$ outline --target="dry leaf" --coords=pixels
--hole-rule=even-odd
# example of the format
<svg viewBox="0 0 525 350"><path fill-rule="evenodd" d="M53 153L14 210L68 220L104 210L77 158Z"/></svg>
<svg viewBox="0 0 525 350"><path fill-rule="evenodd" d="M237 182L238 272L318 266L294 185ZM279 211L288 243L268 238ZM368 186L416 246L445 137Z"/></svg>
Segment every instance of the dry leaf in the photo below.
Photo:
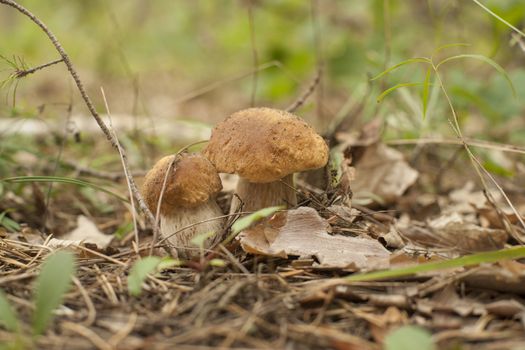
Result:
<svg viewBox="0 0 525 350"><path fill-rule="evenodd" d="M424 225L418 224L414 222L404 227L397 227L398 231L402 232L403 237L415 244L424 247L437 248L453 248L465 252L472 252L496 250L503 248L508 238L508 234L503 230L485 228L466 221L464 218L457 213L453 213L440 216Z"/></svg>
<svg viewBox="0 0 525 350"><path fill-rule="evenodd" d="M502 316L502 317L511 318L520 313L523 313L525 310L525 308L523 304L514 299L508 299L496 301L486 305L485 307L487 311L495 315Z"/></svg>
<svg viewBox="0 0 525 350"><path fill-rule="evenodd" d="M513 293L521 295L525 295L525 265L518 262L513 262L514 268L510 269L506 266L501 264L481 267L471 274L465 277L464 280L469 286L498 291ZM516 271L516 266L521 266L521 272Z"/></svg>
<svg viewBox="0 0 525 350"><path fill-rule="evenodd" d="M321 267L349 268L354 270L388 268L390 253L377 241L369 239L327 234L330 225L312 208L302 207L283 213L278 213L270 219L242 232L239 236L240 244L246 252L285 258L289 256L298 256L302 258L315 257Z"/></svg>
<svg viewBox="0 0 525 350"><path fill-rule="evenodd" d="M106 248L112 240L113 236L111 235L107 235L99 231L96 225L90 220L86 217L81 215L77 217L77 228L62 237L62 241L69 241L87 243L91 243L95 244L100 248Z"/></svg>
<svg viewBox="0 0 525 350"><path fill-rule="evenodd" d="M416 170L410 167L400 152L379 142L366 148L364 153L358 162L354 165L356 170L355 179L352 183L352 188L355 195L354 199L356 200L360 192L360 203L367 205L380 201L387 203L395 202L417 179L419 174ZM363 201L363 195L375 197Z"/></svg>

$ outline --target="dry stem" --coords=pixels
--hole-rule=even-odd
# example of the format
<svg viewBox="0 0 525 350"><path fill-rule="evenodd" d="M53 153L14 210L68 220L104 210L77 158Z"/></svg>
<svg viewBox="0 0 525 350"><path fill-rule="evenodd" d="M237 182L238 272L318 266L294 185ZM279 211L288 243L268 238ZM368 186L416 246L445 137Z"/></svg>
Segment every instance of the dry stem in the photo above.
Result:
<svg viewBox="0 0 525 350"><path fill-rule="evenodd" d="M64 62L78 89L82 98L91 114L108 140L114 148L119 149L118 142L114 136L99 115L87 93L82 82L69 57L56 37L41 20L24 7L12 0L0 0L1 3L11 7L23 14L36 24L48 37L62 58L61 60ZM153 226L154 233L159 230L158 226L153 215L146 205L133 179L127 158L126 152L122 149L121 156L123 165L128 178L130 188L142 211L146 216L148 220Z"/></svg>

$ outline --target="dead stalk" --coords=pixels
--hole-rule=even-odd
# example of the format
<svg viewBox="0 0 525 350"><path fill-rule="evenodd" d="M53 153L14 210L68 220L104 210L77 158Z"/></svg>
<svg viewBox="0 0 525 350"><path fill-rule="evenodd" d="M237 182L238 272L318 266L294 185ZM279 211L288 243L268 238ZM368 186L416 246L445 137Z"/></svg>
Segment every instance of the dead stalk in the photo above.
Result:
<svg viewBox="0 0 525 350"><path fill-rule="evenodd" d="M118 141L111 132L98 113L86 91L83 84L68 55L56 37L44 23L26 8L12 0L0 0L0 3L4 4L13 8L27 17L39 27L47 36L60 55L62 60L66 66L78 89L82 98L91 114L110 143L114 148L119 149ZM121 157L128 181L130 189L138 203L141 209L153 227L154 233L159 230L158 226L153 215L146 205L131 174L126 153L122 148L121 153Z"/></svg>

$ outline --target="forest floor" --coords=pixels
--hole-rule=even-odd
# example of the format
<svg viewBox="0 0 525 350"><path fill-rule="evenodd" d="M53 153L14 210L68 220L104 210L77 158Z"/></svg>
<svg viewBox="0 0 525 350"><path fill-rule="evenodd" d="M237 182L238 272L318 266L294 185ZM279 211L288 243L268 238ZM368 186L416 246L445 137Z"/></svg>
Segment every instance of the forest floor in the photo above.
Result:
<svg viewBox="0 0 525 350"><path fill-rule="evenodd" d="M337 137L341 157L339 182L327 189L315 187L314 176L298 176L299 209L288 210L288 221L309 221L301 232L302 239L288 242L289 257L248 254L246 235L216 250L213 256L221 261L221 266L210 266L210 254L161 270L144 282L140 296L131 296L127 286L130 270L139 257L148 255L152 230L138 217L139 246L135 242L129 207L113 195L90 188L57 183L53 185L51 200L46 201L47 184L27 183L5 186L2 207L13 221L27 224L0 227L0 285L26 325L34 308L29 298L43 258L58 248L76 252L77 270L72 289L68 292L52 326L35 343L38 349L146 349L247 348L268 349L291 348L379 349L390 331L404 325L417 325L431 331L433 341L443 349L512 349L525 344L524 322L525 264L501 258L499 262L456 265L446 270L442 267L369 280L346 279L360 271L392 269L442 262L475 253L495 251L519 245L525 235L519 219L496 190L484 191L463 177L476 178L470 166L461 166L460 145L448 145L451 156L446 165L436 161L440 148L422 144L416 156L402 156L404 146L383 144L380 140L381 123L374 121L352 135L341 133ZM361 237L375 243L371 251L339 252L337 244L311 251L303 244L318 235ZM27 169L37 166L52 175L53 161L33 157L19 150L12 157ZM91 172L70 163L60 165L73 176L81 174L95 182L119 171ZM514 204L514 209L523 212L523 195L519 184L499 181ZM226 213L235 183L225 177L224 190L218 197ZM122 177L104 184L113 192L126 194L126 184ZM381 204L366 198L356 194L380 192ZM15 335L0 330L0 341L8 342ZM164 242L155 249L154 255L167 256ZM97 151L112 152L106 145L93 145ZM263 251L269 247L255 247ZM295 229L286 226L283 231Z"/></svg>

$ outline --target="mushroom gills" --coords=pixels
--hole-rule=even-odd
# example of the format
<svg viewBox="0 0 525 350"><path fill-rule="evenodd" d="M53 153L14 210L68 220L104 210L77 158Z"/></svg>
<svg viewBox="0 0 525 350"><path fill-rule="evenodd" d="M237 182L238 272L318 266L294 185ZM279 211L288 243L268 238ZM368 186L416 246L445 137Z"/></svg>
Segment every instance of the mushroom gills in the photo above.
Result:
<svg viewBox="0 0 525 350"><path fill-rule="evenodd" d="M294 188L293 174L289 174L283 178L274 182L264 183L253 183L241 177L238 180L236 192L242 201L243 203L242 211L255 211L263 208L282 205L288 208L296 206L297 202L296 192ZM236 196L233 196L230 211L232 213L236 211L240 205L239 200Z"/></svg>
<svg viewBox="0 0 525 350"><path fill-rule="evenodd" d="M171 216L167 216L161 215L160 222L160 227L162 235L166 237L171 246L176 249L179 258L187 258L198 255L200 250L199 247L191 243L191 240L198 235L214 232L213 236L207 239L204 244L204 249L208 248L218 241L223 228L223 218L218 218L223 216L221 209L214 200L209 200L201 205L193 208L177 208L174 210L175 214ZM191 227L184 229L183 228L191 225Z"/></svg>

